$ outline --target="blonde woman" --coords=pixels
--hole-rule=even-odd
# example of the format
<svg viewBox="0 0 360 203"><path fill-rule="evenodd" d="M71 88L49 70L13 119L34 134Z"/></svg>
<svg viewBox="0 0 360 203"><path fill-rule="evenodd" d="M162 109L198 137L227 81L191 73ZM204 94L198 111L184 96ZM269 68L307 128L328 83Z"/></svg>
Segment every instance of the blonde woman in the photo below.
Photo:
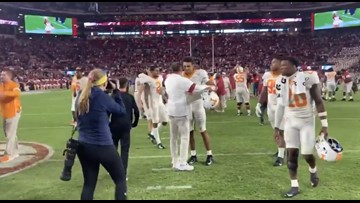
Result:
<svg viewBox="0 0 360 203"><path fill-rule="evenodd" d="M126 178L124 169L119 155L114 145L109 126L109 114L126 115L126 110L120 96L115 96L114 99L105 93L105 88L108 82L108 79L105 72L100 69L95 69L90 72L88 77L89 79L87 84L78 97L76 104L76 111L78 118L77 129L78 127L80 145L77 153L82 167L84 182L81 197L82 200L92 200L98 177L100 164L107 170L115 184L115 200L126 200Z"/></svg>

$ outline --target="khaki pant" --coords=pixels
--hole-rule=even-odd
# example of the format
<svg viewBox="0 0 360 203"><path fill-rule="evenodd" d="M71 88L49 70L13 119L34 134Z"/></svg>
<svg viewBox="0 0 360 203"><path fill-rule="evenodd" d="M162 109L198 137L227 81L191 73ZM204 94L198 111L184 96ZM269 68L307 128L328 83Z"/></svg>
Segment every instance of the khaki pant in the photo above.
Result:
<svg viewBox="0 0 360 203"><path fill-rule="evenodd" d="M3 127L6 139L6 145L5 154L10 155L8 156L13 156L18 154L18 141L17 134L18 124L20 119L21 113L17 113L15 117L8 119L3 119Z"/></svg>
<svg viewBox="0 0 360 203"><path fill-rule="evenodd" d="M170 119L170 148L172 159L173 166L174 165L181 164L185 164L187 163L188 153L190 134L190 121L188 117L187 116L179 117L174 117L170 116L169 121ZM179 146L178 140L180 140L180 156L178 156Z"/></svg>
<svg viewBox="0 0 360 203"><path fill-rule="evenodd" d="M226 101L227 103L226 99L226 95L222 95L224 96L219 96L219 103L215 109L216 111L220 111L223 112L226 108L227 106Z"/></svg>

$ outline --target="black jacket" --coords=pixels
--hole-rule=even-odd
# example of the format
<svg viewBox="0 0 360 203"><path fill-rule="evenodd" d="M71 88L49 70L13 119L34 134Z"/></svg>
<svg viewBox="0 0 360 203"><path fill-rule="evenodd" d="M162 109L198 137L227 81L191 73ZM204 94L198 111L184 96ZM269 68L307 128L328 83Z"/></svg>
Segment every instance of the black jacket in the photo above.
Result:
<svg viewBox="0 0 360 203"><path fill-rule="evenodd" d="M114 93L113 97L117 96L115 94L120 94L120 95L125 106L126 112L127 113L123 116L113 115L111 117L110 125L111 131L123 130L127 130L135 127L138 125L139 117L139 111L134 98L132 95L126 92L120 92L118 91Z"/></svg>

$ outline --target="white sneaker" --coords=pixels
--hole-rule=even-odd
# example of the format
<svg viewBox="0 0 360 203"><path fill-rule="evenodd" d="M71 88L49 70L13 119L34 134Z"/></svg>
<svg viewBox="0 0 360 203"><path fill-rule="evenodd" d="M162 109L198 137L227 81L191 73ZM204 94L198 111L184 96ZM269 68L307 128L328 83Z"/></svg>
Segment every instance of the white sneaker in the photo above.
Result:
<svg viewBox="0 0 360 203"><path fill-rule="evenodd" d="M177 170L182 171L190 171L194 170L194 166L192 166L187 163L185 164L181 164L177 167L176 168Z"/></svg>

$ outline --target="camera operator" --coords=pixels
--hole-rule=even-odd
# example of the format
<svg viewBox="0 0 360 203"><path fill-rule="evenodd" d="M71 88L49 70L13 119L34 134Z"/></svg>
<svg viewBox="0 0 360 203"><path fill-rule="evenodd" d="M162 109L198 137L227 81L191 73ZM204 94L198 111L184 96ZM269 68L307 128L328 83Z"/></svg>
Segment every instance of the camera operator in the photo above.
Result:
<svg viewBox="0 0 360 203"><path fill-rule="evenodd" d="M89 74L89 79L87 85L82 91L78 98L77 102L76 110L78 118L79 146L77 152L78 157L82 167L84 182L81 197L82 200L92 200L98 177L100 164L107 170L116 186L115 189L115 200L126 200L126 178L124 169L119 155L113 143L111 132L109 126L109 114L121 116L127 114L123 103L121 97L115 93L119 90L114 90L115 95L114 100L104 92L108 82L106 74L100 69L94 69Z"/></svg>
<svg viewBox="0 0 360 203"><path fill-rule="evenodd" d="M136 104L134 97L128 93L128 80L125 78L121 78L116 82L119 83L119 88L120 92L114 92L113 97L121 96L126 110L126 114L122 116L114 114L111 118L110 127L114 144L118 150L119 140L121 147L121 158L124 168L126 175L127 173L128 159L129 155L130 141L130 130L138 125L139 117L139 111Z"/></svg>

